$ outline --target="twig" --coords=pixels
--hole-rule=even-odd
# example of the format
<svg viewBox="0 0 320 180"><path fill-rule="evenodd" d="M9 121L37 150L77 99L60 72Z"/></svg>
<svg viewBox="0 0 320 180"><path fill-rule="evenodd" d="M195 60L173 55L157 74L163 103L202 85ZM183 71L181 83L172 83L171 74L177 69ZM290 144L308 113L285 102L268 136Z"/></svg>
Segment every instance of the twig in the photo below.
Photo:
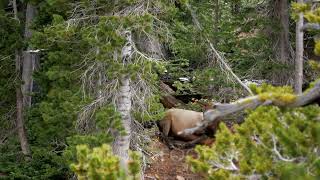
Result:
<svg viewBox="0 0 320 180"><path fill-rule="evenodd" d="M296 160L296 158L288 159L283 157L277 149L277 144L276 146L277 141L276 143L276 138L274 134L272 134L271 137L272 137L273 145L273 152L275 152L275 153L280 160L287 162L292 162Z"/></svg>

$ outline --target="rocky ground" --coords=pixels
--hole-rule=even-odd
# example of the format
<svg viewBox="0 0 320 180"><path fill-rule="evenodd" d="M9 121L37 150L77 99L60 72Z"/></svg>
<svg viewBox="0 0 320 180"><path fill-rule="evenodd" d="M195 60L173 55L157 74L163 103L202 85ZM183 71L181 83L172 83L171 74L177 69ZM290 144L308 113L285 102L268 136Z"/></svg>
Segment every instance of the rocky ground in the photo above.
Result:
<svg viewBox="0 0 320 180"><path fill-rule="evenodd" d="M154 139L150 147L154 150L153 156L149 157L149 162L145 170L144 176L145 180L191 180L198 179L196 180L204 179L200 175L191 171L188 165L185 161L185 157L188 155L197 156L193 149L179 149L177 148L169 151L168 147L157 139Z"/></svg>

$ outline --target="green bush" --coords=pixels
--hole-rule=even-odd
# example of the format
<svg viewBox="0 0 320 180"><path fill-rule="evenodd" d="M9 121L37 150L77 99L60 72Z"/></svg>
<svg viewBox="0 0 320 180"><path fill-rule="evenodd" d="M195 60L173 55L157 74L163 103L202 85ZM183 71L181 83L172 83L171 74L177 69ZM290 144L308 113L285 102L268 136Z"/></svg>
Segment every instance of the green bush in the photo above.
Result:
<svg viewBox="0 0 320 180"><path fill-rule="evenodd" d="M78 162L70 165L71 169L75 172L79 180L84 180L88 179L91 180L109 179L107 180L130 179L139 179L140 165L140 160L139 162L140 156L135 152L130 152L131 159L128 163L128 168L129 174L127 175L125 174L125 170L120 167L120 161L118 157L113 155L110 145L104 144L102 146L91 149L86 145L77 145L77 158Z"/></svg>
<svg viewBox="0 0 320 180"><path fill-rule="evenodd" d="M224 123L220 125L220 129L216 136L216 143L211 147L199 146L195 147L199 157L196 159L188 157L188 161L191 165L193 170L201 173L209 179L241 179L256 176L262 177L264 179L320 179L320 160L319 156L320 138L320 120L319 122L320 109L318 105L305 106L307 107L281 109L273 106L262 106L251 112L244 123L234 128L234 133L229 130Z"/></svg>

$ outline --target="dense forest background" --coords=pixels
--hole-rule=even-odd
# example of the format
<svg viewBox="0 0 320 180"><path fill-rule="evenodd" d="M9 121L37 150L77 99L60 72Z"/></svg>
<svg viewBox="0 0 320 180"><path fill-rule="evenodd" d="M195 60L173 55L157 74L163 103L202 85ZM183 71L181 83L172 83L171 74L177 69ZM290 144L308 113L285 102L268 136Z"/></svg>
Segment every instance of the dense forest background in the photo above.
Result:
<svg viewBox="0 0 320 180"><path fill-rule="evenodd" d="M254 94L266 99L278 99L291 103L304 90L314 87L312 82L318 78L320 45L317 37L320 19L318 4L311 1L307 3L281 0L79 0L1 0L0 8L0 179L137 179L142 177L150 138L142 124L161 119L166 108L174 107L202 111L200 104L191 103L191 99L206 99L213 102L229 103ZM320 177L320 138L319 107L315 105L294 108L271 106L261 107L227 119L234 125L232 132L225 124L220 125L214 145L210 147L200 146L196 148L199 159L188 158L188 164L205 179L223 178L299 178L316 179ZM248 82L268 83L261 86L249 86ZM168 105L168 97L174 100L174 105ZM137 152L128 153L129 148ZM165 91L164 86L172 91Z"/></svg>

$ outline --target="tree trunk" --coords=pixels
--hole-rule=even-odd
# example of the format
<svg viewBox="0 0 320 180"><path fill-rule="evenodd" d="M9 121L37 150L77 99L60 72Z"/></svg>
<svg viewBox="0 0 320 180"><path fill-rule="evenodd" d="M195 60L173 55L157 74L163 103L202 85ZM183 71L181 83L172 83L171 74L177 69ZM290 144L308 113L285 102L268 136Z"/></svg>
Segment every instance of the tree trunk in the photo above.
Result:
<svg viewBox="0 0 320 180"><path fill-rule="evenodd" d="M16 118L16 125L18 133L20 144L22 152L26 157L26 159L29 159L30 153L31 155L30 150L27 138L26 131L24 125L24 118L23 114L24 110L23 101L23 97L21 89L20 83L16 85L16 109L17 113ZM17 50L16 55L16 73L20 81L21 69L21 64L20 55Z"/></svg>
<svg viewBox="0 0 320 180"><path fill-rule="evenodd" d="M18 82L16 86L16 125L18 133L21 149L26 158L27 161L28 159L31 154L27 137L26 131L24 125L24 115L23 96L21 88L20 82ZM19 50L16 50L15 56L16 74L18 78L18 81L22 80L21 79L21 56L19 52ZM14 18L19 21L16 0L13 0Z"/></svg>
<svg viewBox="0 0 320 180"><path fill-rule="evenodd" d="M289 19L288 8L288 4L287 0L279 0L278 5L278 11L277 13L279 17L281 27L280 36L279 34L280 40L279 38L280 56L280 61L285 64L288 64L289 60Z"/></svg>
<svg viewBox="0 0 320 180"><path fill-rule="evenodd" d="M131 111L131 97L130 84L130 80L129 76L126 76L124 74L120 81L120 87L119 98L117 107L119 112L120 112L122 120L122 124L126 133L123 135L118 135L115 140L113 144L113 150L114 154L119 156L120 160L121 166L127 169L127 162L129 159L129 157L128 153L130 144L131 134L131 122L132 122L130 113Z"/></svg>
<svg viewBox="0 0 320 180"><path fill-rule="evenodd" d="M303 75L303 53L304 49L303 44L303 38L304 34L302 30L303 25L304 21L303 17L303 13L299 13L299 17L297 22L296 25L296 48L295 67L295 81L294 88L296 93L298 94L302 93ZM303 0L297 0L298 3L303 3Z"/></svg>
<svg viewBox="0 0 320 180"><path fill-rule="evenodd" d="M126 74L124 74L120 79L119 100L118 98L117 105L117 110L120 112L122 120L122 124L125 132L124 133L126 134L119 134L115 139L113 143L113 150L114 154L119 156L120 158L120 163L122 167L126 170L128 170L127 163L129 159L129 157L128 152L130 147L131 133L131 125L132 121L131 116L131 93L130 80L130 76ZM121 56L123 63L124 66L131 62L133 46L131 31L125 31L126 44L124 46L121 53Z"/></svg>
<svg viewBox="0 0 320 180"><path fill-rule="evenodd" d="M160 89L163 94L160 100L160 101L163 105L166 108L170 108L177 107L179 105L184 105L184 103L180 100L176 99L172 94L176 93L172 90L169 86L164 83L165 82L160 81Z"/></svg>
<svg viewBox="0 0 320 180"><path fill-rule="evenodd" d="M23 53L23 60L22 79L23 83L22 87L23 101L24 107L30 107L31 105L31 96L33 85L33 81L32 76L37 58L37 54L31 53L27 51L31 49L28 47L26 52ZM25 31L24 38L27 39L31 38L32 34L30 27L30 26L36 15L36 7L34 6L30 3L27 4L26 16Z"/></svg>
<svg viewBox="0 0 320 180"><path fill-rule="evenodd" d="M276 19L280 24L280 32L276 35L279 35L275 38L280 40L278 45L279 49L276 53L278 59L281 64L289 65L291 64L290 57L290 53L289 28L289 17L288 8L289 8L287 0L275 0L275 1L271 3L275 4L273 5L275 12ZM285 72L282 71L275 74L274 78L279 84L283 84L284 85L289 83L291 78L291 74L290 70Z"/></svg>

